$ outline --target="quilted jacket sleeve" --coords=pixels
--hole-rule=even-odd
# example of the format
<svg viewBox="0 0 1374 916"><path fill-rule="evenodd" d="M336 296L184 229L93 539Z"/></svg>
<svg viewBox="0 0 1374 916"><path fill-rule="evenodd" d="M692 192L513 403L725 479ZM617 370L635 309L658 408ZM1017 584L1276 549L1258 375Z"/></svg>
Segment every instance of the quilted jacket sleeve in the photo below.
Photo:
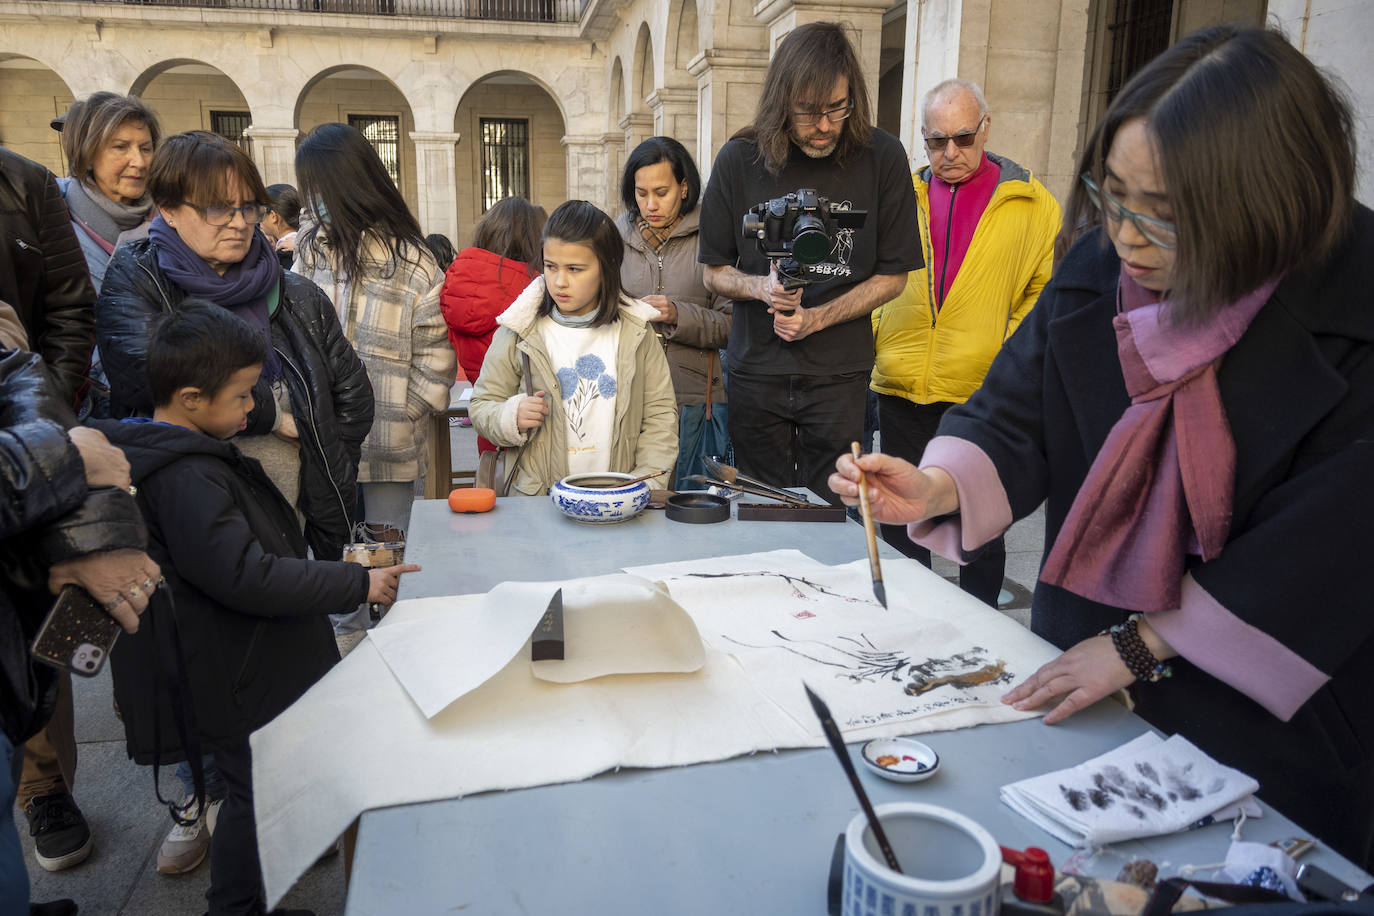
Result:
<svg viewBox="0 0 1374 916"><path fill-rule="evenodd" d="M54 520L79 506L87 493L84 468L79 454L66 435L63 410L56 398L40 356L21 350L10 350L0 353L0 491L0 538L9 538Z"/></svg>
<svg viewBox="0 0 1374 916"><path fill-rule="evenodd" d="M45 313L43 328L35 334L39 351L56 378L60 396L69 404L74 404L79 390L84 387L93 345L95 292L91 283L85 259L71 224L69 212L53 175L45 170L37 200L37 223L40 244L44 257L43 282L39 292Z"/></svg>

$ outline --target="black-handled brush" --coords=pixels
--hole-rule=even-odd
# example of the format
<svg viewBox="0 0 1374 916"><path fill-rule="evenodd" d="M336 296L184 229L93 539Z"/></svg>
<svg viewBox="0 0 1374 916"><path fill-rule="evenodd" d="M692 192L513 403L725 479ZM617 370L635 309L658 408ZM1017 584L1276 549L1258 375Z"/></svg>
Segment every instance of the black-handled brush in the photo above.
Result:
<svg viewBox="0 0 1374 916"><path fill-rule="evenodd" d="M866 816L875 839L884 856L889 868L898 873L903 873L901 868L869 799L860 781L839 731L827 706L820 697L804 684L805 691L821 723L823 731L846 774Z"/></svg>

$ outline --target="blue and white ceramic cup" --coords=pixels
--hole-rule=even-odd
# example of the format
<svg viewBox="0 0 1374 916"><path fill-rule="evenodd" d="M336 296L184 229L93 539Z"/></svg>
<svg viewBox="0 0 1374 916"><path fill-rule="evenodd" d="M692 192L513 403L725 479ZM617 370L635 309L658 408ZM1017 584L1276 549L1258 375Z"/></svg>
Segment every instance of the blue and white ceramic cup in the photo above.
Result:
<svg viewBox="0 0 1374 916"><path fill-rule="evenodd" d="M889 803L874 807L903 873L890 870L862 811L855 816L846 830L842 909L845 916L998 916L1000 900L1001 853L997 843L983 827L964 815L942 807L918 803Z"/></svg>

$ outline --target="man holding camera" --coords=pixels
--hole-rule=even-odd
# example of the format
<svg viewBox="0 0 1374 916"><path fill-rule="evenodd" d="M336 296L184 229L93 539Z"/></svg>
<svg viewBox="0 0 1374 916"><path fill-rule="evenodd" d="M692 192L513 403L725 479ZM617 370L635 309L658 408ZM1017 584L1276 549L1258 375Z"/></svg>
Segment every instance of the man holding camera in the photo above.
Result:
<svg viewBox="0 0 1374 916"><path fill-rule="evenodd" d="M739 471L776 486L803 486L834 500L826 481L836 457L862 436L868 380L874 357L870 312L902 291L908 272L923 266L906 153L899 140L872 126L870 101L854 49L838 23L814 22L796 28L780 43L768 70L754 122L725 143L716 159L702 203L699 250L707 288L736 302L726 360L730 434ZM815 209L803 208L804 215L819 220L830 239L829 258L800 268L790 263L782 278L758 242L742 236L742 218L760 205L804 189L816 191ZM865 211L861 228L854 228L858 214L844 211ZM787 273L808 281L795 288ZM807 203L810 195L798 194L792 204ZM754 213L766 226L770 216Z"/></svg>
<svg viewBox="0 0 1374 916"><path fill-rule="evenodd" d="M1032 308L1051 273L1053 243L1060 224L1060 208L1050 193L1025 169L1009 159L985 152L991 121L983 93L975 83L947 79L928 92L922 108L922 133L930 164L912 175L928 268L912 272L901 295L874 313L876 358L871 387L877 393L883 452L918 464L946 409L967 399L979 387L1001 346ZM1000 538L981 548L960 570L960 588L996 608L1005 570L1005 546ZM904 526L882 525L885 540L929 567L931 552L911 542Z"/></svg>

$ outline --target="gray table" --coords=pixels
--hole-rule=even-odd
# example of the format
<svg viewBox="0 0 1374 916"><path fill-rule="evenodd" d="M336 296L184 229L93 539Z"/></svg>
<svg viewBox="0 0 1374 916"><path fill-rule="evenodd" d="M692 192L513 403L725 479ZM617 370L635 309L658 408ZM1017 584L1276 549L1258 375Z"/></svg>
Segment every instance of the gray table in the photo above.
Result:
<svg viewBox="0 0 1374 916"><path fill-rule="evenodd" d="M833 755L827 750L793 750L662 770L623 770L580 782L371 811L362 817L347 909L349 916L400 913L642 914L825 913L827 871L835 839L859 807ZM403 598L481 592L509 578L544 579L609 573L623 566L794 547L827 564L864 557L864 533L853 523L728 522L697 526L671 522L655 511L617 526L587 526L565 519L543 498L503 498L489 515L454 515L441 500L415 503L406 559L425 568L405 580ZM1035 720L931 734L921 738L942 756L941 772L925 783L893 784L861 770L873 801L924 801L959 810L984 826L1005 846L1042 845L1060 865L1072 851L1000 804L996 790L1007 782L1071 765L1110 750L1148 729L1144 721L1108 700L1053 728ZM1231 826L1216 825L1179 836L1116 845L1087 870L1110 878L1127 858L1150 857L1169 875L1181 864L1224 860ZM1264 818L1246 823L1243 838L1262 842L1304 833L1268 808ZM1359 888L1374 880L1346 861L1321 848L1305 858ZM882 545L885 563L911 562Z"/></svg>

